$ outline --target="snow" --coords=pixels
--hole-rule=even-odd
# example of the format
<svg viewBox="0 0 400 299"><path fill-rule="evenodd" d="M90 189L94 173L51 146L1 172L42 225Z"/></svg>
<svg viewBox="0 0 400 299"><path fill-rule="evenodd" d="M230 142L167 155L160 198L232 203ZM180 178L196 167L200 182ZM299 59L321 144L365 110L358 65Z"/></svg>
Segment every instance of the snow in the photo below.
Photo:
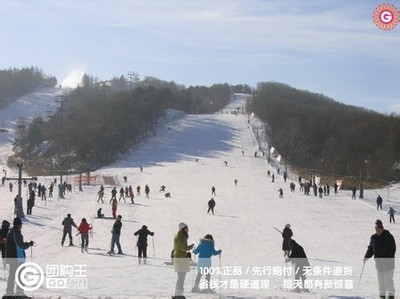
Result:
<svg viewBox="0 0 400 299"><path fill-rule="evenodd" d="M170 258L174 235L180 221L189 225L189 242L196 242L207 233L214 235L216 249L222 249L221 258L213 257L214 270L223 269L223 274L217 273L210 278L217 284L227 282L226 287L217 288L217 295L190 294L194 279L194 269L186 275L185 294L188 298L214 298L218 295L234 298L299 297L280 288L285 279L293 280L293 274L287 277L281 272L290 266L285 263L281 247L282 237L273 227L282 230L286 223L290 223L294 234L293 238L304 247L315 275L309 275L310 282L319 287L302 297L369 297L378 295L377 278L373 259L367 262L360 280L363 257L374 229L374 221L381 218L385 226L399 241L400 228L398 224L390 224L387 212L389 205L400 210L400 189L398 184L381 190L365 190L364 199L351 200L351 191L343 190L322 198L303 195L297 183L295 193L289 190L290 179L285 183L281 175L260 155L253 157L258 146L252 125L243 114L233 115L229 111L244 105L245 95L236 94L233 102L220 112L210 115L187 115L175 113L157 132L115 163L97 170L93 175L117 176L123 187L129 185L142 187L142 195L134 198L135 204L119 202L117 214L122 215L121 245L125 255L110 256L106 253L110 247L111 231L114 220L92 218L100 206L107 217L111 215L110 192L112 186L105 186L105 204L96 203L99 186L85 186L81 192L75 184L71 193L67 193L65 200L54 197L42 202L38 197L32 215L25 218L22 231L26 241L34 240L37 245L27 251L27 261L37 263L46 273L45 283L38 289L27 294L41 297L58 296L73 298L85 297L132 298L169 298L174 292L177 276L172 267L165 264ZM5 162L11 150L13 125L19 116L31 117L57 106L54 100L61 89L39 91L0 111L1 118L11 130L1 135L0 156L9 177L17 177L17 170L6 168ZM70 212L78 226L84 216L94 227L94 235L89 241L89 253L82 254L79 245L79 237L74 237L75 247L61 247L62 228L61 221ZM78 279L79 269L86 269L88 287L81 289L72 287L61 289L45 287L51 282L49 268L59 268L63 266L71 267L76 271L69 281ZM139 264L136 255L136 239L132 234L144 224L156 235L149 237L148 265ZM9 192L8 183L0 188L2 202L0 208L1 218L13 221L13 200L17 191ZM212 186L216 186L215 215L206 214ZM382 194L384 211L376 211L375 202L377 194ZM325 271L335 269L344 273L332 275L318 275L318 269ZM48 187L53 177L39 177L39 181ZM398 267L395 271L395 286L400 287L400 271ZM159 188L164 185L173 198L165 198ZM144 197L144 187L147 183L150 188L150 199ZM266 175L269 169L275 176L275 183ZM23 187L24 207L26 208L27 188ZM284 189L284 199L278 197L278 188ZM0 280L0 288L5 290L6 280ZM340 288L338 283L346 283L346 288ZM67 181L73 183L73 177L67 177ZM337 284L333 286L328 285L329 280ZM238 179L238 185L234 186L234 179ZM123 176L129 179L124 184Z"/></svg>

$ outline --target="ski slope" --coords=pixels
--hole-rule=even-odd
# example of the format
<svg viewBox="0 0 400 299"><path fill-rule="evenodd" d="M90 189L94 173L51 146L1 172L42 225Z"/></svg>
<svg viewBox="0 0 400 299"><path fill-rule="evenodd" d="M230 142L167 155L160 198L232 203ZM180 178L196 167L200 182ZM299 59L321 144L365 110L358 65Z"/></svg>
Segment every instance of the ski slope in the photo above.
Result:
<svg viewBox="0 0 400 299"><path fill-rule="evenodd" d="M135 204L119 202L117 214L122 215L121 245L125 255L110 256L106 254L110 246L111 231L114 220L92 218L100 206L107 217L111 215L111 186L105 186L105 204L96 202L99 186L85 186L81 193L74 184L73 192L67 193L65 199L53 198L41 201L38 197L32 215L24 218L23 233L26 240L34 240L38 245L27 251L27 261L33 261L43 268L69 266L76 269L84 265L87 288L70 287L58 290L45 285L27 294L41 297L60 296L67 298L169 298L174 294L176 275L172 267L165 264L170 258L174 235L177 231L179 221L189 225L189 242L197 242L206 234L213 234L216 249L222 249L221 258L213 257L216 274L211 277L217 293L213 295L190 294L194 278L194 269L186 275L185 290L186 298L246 298L299 297L299 295L282 290L283 283L294 279L292 274L287 276L282 272L290 267L284 261L281 236L274 228L281 230L289 222L294 234L293 238L304 247L314 273L307 278L314 287L312 294L301 294L304 298L351 297L372 297L378 294L377 278L373 260L367 262L360 281L363 257L374 229L374 222L378 217L399 242L400 231L399 224L389 224L387 212L389 205L400 210L399 186L395 185L382 190L365 190L364 200L351 200L351 191L344 191L321 198L303 195L296 181L296 192L290 192L289 185L261 155L253 157L258 145L250 124L244 115L226 113L244 104L245 96L238 94L232 103L221 112L210 115L180 115L173 118L153 136L145 140L136 148L111 165L97 170L93 175L116 176L123 185L142 186L142 195L134 198ZM77 225L84 216L93 226L94 233L89 245L89 253L82 254L79 245L79 237L74 237L75 247L61 247L62 228L61 221L70 212ZM136 255L136 239L132 234L145 224L156 235L149 237L148 264L139 264ZM10 192L7 186L1 186L0 193L2 204L0 208L1 218L12 222L15 192ZM1 158L4 162L11 148L12 129L5 139L1 139ZM212 186L216 186L215 215L206 214ZM376 194L382 194L384 211L377 211L375 205ZM17 115L16 107L6 107L0 116ZM23 110L28 115L37 108L33 100ZM56 177L40 177L39 181L47 186ZM159 188L164 185L173 198L165 198ZM395 286L400 286L400 271L398 267L395 271ZM146 184L150 187L150 199L145 198L143 191ZM278 188L284 189L284 198L278 198ZM275 183L267 175L268 170L275 174ZM16 176L16 170L8 169L8 176ZM26 208L27 190L23 188L24 204ZM5 290L6 281L0 279L0 288ZM43 101L46 106L48 94L43 94ZM68 176L67 181L73 183L73 178ZM122 183L125 175L128 179L127 183ZM16 122L14 117L6 122ZM239 180L236 187L233 179ZM329 273L334 268L338 273ZM320 270L328 273L322 276Z"/></svg>

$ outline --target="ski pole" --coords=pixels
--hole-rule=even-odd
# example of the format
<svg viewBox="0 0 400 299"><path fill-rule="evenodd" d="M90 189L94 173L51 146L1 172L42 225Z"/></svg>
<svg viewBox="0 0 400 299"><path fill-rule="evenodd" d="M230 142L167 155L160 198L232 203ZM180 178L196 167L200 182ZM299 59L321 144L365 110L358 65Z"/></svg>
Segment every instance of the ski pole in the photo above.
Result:
<svg viewBox="0 0 400 299"><path fill-rule="evenodd" d="M154 236L152 236L152 240L153 252L153 258L155 258L155 249Z"/></svg>
<svg viewBox="0 0 400 299"><path fill-rule="evenodd" d="M192 260L191 258L190 260L191 264L193 262L193 266L192 277L192 288L194 285L194 280L195 272L196 258L196 254L193 261Z"/></svg>
<svg viewBox="0 0 400 299"><path fill-rule="evenodd" d="M218 285L221 285L222 270L222 266L221 265L222 263L221 259L222 261L221 254L222 256L221 252L219 255L219 276ZM219 290L220 296L221 294L222 288L220 286Z"/></svg>
<svg viewBox="0 0 400 299"><path fill-rule="evenodd" d="M356 290L355 297L357 297L359 287L363 273L365 265L365 263L364 261L363 265L360 275Z"/></svg>
<svg viewBox="0 0 400 299"><path fill-rule="evenodd" d="M272 228L274 229L281 234L282 234L282 230L281 232L278 228L274 227Z"/></svg>

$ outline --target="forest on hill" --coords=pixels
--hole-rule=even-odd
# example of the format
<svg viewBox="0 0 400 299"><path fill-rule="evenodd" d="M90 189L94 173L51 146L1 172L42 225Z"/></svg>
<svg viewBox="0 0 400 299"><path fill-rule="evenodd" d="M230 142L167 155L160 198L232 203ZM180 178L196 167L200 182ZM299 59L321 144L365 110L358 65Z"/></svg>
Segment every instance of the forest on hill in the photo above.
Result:
<svg viewBox="0 0 400 299"><path fill-rule="evenodd" d="M287 163L306 171L332 176L343 177L352 177L357 180L363 179L365 183L377 181L390 182L399 180L400 144L400 118L396 115L385 115L361 108L347 105L337 102L323 95L296 89L284 84L273 82L264 82L258 84L248 105L248 109L256 114L268 124L267 129L270 145L278 149L280 153Z"/></svg>
<svg viewBox="0 0 400 299"><path fill-rule="evenodd" d="M122 153L126 152L148 136L156 134L158 122L165 114L168 109L175 109L190 113L212 113L224 107L230 100L232 91L241 89L232 87L227 84L216 84L209 87L197 86L187 88L178 85L173 82L167 82L150 77L133 85L123 77L110 80L106 82L98 82L91 76L85 75L80 86L63 97L62 102L62 107L49 119L38 117L29 122L24 119L18 121L13 151L15 155L8 160L12 164L16 157L22 158L29 172L35 175L58 172L87 172L112 162Z"/></svg>
<svg viewBox="0 0 400 299"><path fill-rule="evenodd" d="M369 110L340 103L323 95L296 89L287 85L275 82L260 82L255 89L245 85L215 84L209 87L203 86L185 86L151 77L147 77L141 81L131 82L123 76L100 82L91 75L85 74L79 87L69 91L62 99L62 107L50 118L38 117L29 122L23 118L18 121L13 151L15 155L8 160L12 164L16 157L24 159L27 168L34 175L58 172L83 172L90 171L112 162L148 136L155 134L159 120L165 115L168 109L180 110L190 114L213 113L223 108L231 99L232 94L237 92L250 94L246 113L255 113L265 124L269 146L278 149L286 164L289 164L304 174L318 173L325 176L351 178L355 181L363 179L366 184L379 181L384 184L399 180L400 158L400 118L396 115L385 115ZM54 86L57 82L56 78L44 75L38 68L27 68L20 70L12 70L0 71L0 87L8 85L25 93L45 84ZM17 98L17 93L8 96L5 88L0 88L1 99Z"/></svg>

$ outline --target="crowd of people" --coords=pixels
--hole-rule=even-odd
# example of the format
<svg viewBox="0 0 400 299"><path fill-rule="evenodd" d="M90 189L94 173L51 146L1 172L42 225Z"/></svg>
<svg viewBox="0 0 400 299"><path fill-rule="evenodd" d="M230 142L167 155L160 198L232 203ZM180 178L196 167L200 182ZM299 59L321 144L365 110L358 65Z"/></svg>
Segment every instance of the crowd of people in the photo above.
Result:
<svg viewBox="0 0 400 299"><path fill-rule="evenodd" d="M215 249L214 237L209 233L205 234L196 247L194 243L188 245L189 226L181 221L178 226L178 230L173 239L173 261L175 272L178 274L173 298L184 298L184 287L186 274L190 271L190 266L192 262L192 255L198 255L197 272L192 290L193 293L212 293L210 286L211 271L206 270L212 267L211 256L221 256L222 251ZM395 290L393 281L394 263L396 248L395 240L388 230L384 229L382 220L375 220L375 233L371 236L367 251L364 256L364 264L369 258L374 257L376 266L379 286L379 292L382 297L394 298ZM6 296L24 296L23 291L14 281L14 274L19 265L23 263L24 259L12 260L16 257L25 257L25 250L35 245L34 241L24 242L21 230L23 221L17 216L13 221L13 228L7 220L3 221L0 233L0 242L4 268L9 268ZM294 268L295 280L302 282L292 291L297 292L310 292L305 284L307 269L311 266L303 247L293 239L293 232L290 224L287 224L281 233L283 238L282 247L284 254L285 262L291 262ZM115 221L112 226L111 235L111 247L107 254L124 254L120 241L122 226L122 216L117 214L117 208L122 199L126 204L126 198L131 198L131 204L135 196L131 186L125 188L121 187L119 191L119 198L117 198L118 190L112 187L110 200L112 213L112 217ZM82 218L78 227L74 220L69 212L61 223L63 228L61 243L63 247L68 236L70 246L74 246L73 240L72 229L75 228L81 240L80 244L82 253L88 252L89 240L89 234L93 228L86 218ZM146 264L148 255L147 251L148 243L148 236L154 236L155 232L151 231L144 225L133 234L137 237L138 264ZM206 214L215 214L216 199L216 187L212 185L211 192L212 197L207 203L208 209ZM29 194L27 215L31 215L36 195L33 187ZM98 193L97 203L104 203L104 188L102 185ZM329 186L325 187L320 186L318 190L320 197L329 193ZM377 210L382 210L383 199L380 194L376 200ZM390 223L395 223L394 216L396 212L393 208L389 206ZM105 218L100 207L97 212L97 218ZM146 184L145 189L146 198L149 199L150 189ZM141 187L136 187L136 197L140 196ZM159 192L165 193L167 187L162 185ZM283 199L283 189L279 188L279 197ZM294 183L290 183L290 190L294 192ZM238 182L235 178L234 185L237 186ZM43 193L39 194L43 200ZM308 188L303 184L302 188Z"/></svg>

